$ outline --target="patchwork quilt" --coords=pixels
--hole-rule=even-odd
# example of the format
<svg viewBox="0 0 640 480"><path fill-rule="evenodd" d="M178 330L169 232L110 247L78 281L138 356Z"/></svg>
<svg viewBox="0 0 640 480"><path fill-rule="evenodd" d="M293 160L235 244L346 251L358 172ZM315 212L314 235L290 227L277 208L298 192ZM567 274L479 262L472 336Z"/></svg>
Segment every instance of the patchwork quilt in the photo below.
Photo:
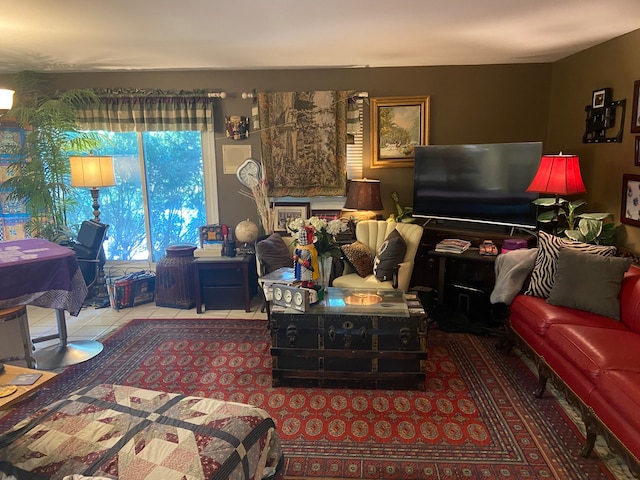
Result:
<svg viewBox="0 0 640 480"><path fill-rule="evenodd" d="M274 422L264 410L244 404L147 390L133 387L104 384L82 389L36 413L0 436L0 479L3 472L15 475L17 479L62 479L66 476L79 475L123 480L160 479L242 479L255 480L278 477L283 462L280 444Z"/></svg>

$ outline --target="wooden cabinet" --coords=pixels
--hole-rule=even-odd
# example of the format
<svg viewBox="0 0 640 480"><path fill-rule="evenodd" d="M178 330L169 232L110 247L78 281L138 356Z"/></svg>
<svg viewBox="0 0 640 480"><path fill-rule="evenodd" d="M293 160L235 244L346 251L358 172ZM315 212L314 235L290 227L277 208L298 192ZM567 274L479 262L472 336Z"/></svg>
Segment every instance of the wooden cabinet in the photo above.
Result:
<svg viewBox="0 0 640 480"><path fill-rule="evenodd" d="M203 313L203 308L208 309L239 309L244 308L247 313L251 311L251 299L257 292L257 272L254 254L234 257L198 257L193 262L193 267L195 282L196 308L198 313Z"/></svg>
<svg viewBox="0 0 640 480"><path fill-rule="evenodd" d="M536 236L524 233L512 235L501 231L481 230L438 225L426 225L416 258L412 280L412 286L429 287L436 291L439 305L446 304L455 310L464 313L476 320L483 321L489 319L490 313L489 297L495 283L495 257L479 255L478 246L485 240L491 240L501 252L503 240L510 238L526 239L529 247L534 247L536 243ZM435 252L436 244L445 238L456 238L471 241L471 248L462 254L443 254Z"/></svg>

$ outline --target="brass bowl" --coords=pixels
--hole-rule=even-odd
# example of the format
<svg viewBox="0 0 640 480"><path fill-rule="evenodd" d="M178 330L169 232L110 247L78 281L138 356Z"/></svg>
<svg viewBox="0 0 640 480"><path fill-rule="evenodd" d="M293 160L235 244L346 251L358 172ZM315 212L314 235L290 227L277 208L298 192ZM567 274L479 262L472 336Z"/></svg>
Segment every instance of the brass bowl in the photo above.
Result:
<svg viewBox="0 0 640 480"><path fill-rule="evenodd" d="M345 297L345 303L351 305L372 305L380 303L382 301L382 297L376 294L360 293L353 293Z"/></svg>

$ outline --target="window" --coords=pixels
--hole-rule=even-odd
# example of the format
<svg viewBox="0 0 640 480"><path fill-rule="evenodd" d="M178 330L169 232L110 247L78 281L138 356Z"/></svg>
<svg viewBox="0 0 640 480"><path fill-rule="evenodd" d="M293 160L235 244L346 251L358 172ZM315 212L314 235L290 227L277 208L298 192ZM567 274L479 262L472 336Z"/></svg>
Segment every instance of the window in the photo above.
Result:
<svg viewBox="0 0 640 480"><path fill-rule="evenodd" d="M110 225L104 249L108 260L147 260L154 263L165 254L165 248L172 244L182 243L198 245L198 227L206 223L203 147L204 134L198 131L160 132L127 132L123 133L103 132L110 140L110 145L97 151L96 155L113 155L117 186L100 189L100 220ZM79 204L68 221L78 224L88 217L89 207L93 202L87 189L79 192Z"/></svg>

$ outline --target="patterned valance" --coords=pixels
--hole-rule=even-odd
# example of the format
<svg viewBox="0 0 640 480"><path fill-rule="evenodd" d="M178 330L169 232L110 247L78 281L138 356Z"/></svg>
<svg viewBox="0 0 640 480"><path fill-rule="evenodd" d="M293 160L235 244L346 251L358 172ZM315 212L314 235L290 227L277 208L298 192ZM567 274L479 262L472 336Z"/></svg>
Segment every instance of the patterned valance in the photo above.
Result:
<svg viewBox="0 0 640 480"><path fill-rule="evenodd" d="M98 102L78 111L78 118L77 122L80 128L91 130L104 130L117 132L142 131L213 131L213 103L205 91L179 92L154 90L139 90L112 89L108 90L96 90Z"/></svg>
<svg viewBox="0 0 640 480"><path fill-rule="evenodd" d="M309 197L322 195L333 196L346 195L347 104L349 96L348 92L319 91L311 92L295 92L259 93L258 98L262 151L263 172L269 186L269 196Z"/></svg>

